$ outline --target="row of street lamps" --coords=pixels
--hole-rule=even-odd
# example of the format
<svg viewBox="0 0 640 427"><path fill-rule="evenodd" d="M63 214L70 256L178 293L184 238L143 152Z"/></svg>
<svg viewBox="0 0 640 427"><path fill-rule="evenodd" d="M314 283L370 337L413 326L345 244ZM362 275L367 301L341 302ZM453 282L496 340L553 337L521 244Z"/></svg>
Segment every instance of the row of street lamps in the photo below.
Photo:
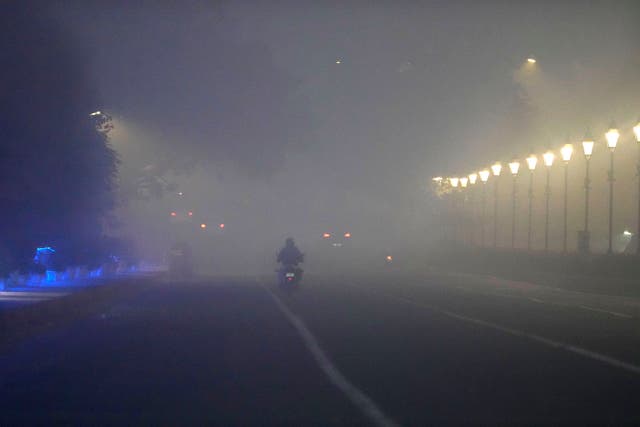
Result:
<svg viewBox="0 0 640 427"><path fill-rule="evenodd" d="M488 168L475 172L463 177L437 177L433 178L434 183L440 187L446 184L450 185L453 191L460 191L476 184L479 179L482 184L481 229L481 246L485 247L486 186L490 176L498 178L501 174L503 168L501 162L497 162ZM591 183L590 178L590 161L593 153L595 141L588 131L582 143L582 149L586 162L584 186L585 195L584 218L584 228L579 232L578 247L579 252L589 252L590 248L589 213L589 204ZM608 254L613 253L613 220L614 186L615 177L614 170L614 153L621 135L614 122L605 134L606 143L610 153L610 164L608 173L609 191L608 238ZM574 148L572 144L567 143L559 151L564 167L563 251L567 252L568 180L568 172L569 162L573 156ZM549 208L551 191L550 186L550 169L554 164L556 157L553 151L549 150L542 154L542 160L546 168L544 250L549 251ZM538 156L531 154L525 159L529 174L528 208L527 249L530 250L532 246L532 229L533 175L538 163ZM512 195L511 248L515 248L517 194L517 180L521 165L519 161L515 160L507 164L513 178ZM498 234L498 187L499 179L494 180L494 212L493 245L497 248ZM638 206L638 225L637 236L640 236L640 120L633 130L639 149L637 172L639 177ZM640 256L640 242L636 248L636 253Z"/></svg>

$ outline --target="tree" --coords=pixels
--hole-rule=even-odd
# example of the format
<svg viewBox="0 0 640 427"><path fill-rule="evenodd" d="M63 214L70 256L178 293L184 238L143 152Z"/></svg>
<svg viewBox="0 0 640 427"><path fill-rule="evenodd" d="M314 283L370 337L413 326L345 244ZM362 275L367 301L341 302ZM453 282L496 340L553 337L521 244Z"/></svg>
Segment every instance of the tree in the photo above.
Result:
<svg viewBox="0 0 640 427"><path fill-rule="evenodd" d="M74 47L71 38L46 19L45 12L33 5L17 2L3 7L0 23L3 33L0 39L0 56L3 66L0 86L0 275L17 268L24 269L29 265L36 245L51 245L56 247L64 264L89 262L95 256L95 248L90 248L101 236L103 215L113 207L113 184L117 166L116 154L109 146L105 132L97 132L89 114L99 106L99 100L90 78L83 53Z"/></svg>

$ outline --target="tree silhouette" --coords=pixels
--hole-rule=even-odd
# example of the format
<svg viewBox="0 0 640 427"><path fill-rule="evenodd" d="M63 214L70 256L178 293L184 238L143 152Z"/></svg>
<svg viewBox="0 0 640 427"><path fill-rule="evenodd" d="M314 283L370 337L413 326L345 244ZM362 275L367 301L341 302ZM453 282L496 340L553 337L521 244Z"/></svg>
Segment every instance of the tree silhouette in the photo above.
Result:
<svg viewBox="0 0 640 427"><path fill-rule="evenodd" d="M27 269L37 245L51 245L56 247L60 263L89 263L98 256L99 250L95 245L101 237L101 222L106 212L113 207L113 180L117 166L116 154L109 146L105 132L96 132L96 124L88 115L99 106L99 100L88 73L82 53L75 49L71 39L48 20L40 8L20 2L3 6L0 22L3 34L0 38L0 57L3 65L0 89L0 275L17 268Z"/></svg>

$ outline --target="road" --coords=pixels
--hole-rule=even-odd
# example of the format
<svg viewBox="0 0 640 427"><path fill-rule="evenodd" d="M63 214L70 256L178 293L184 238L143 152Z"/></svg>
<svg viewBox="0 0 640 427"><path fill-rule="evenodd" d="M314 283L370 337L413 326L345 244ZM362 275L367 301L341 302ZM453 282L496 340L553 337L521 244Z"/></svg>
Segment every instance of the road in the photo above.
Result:
<svg viewBox="0 0 640 427"><path fill-rule="evenodd" d="M292 294L282 293L266 279L203 279L182 284L159 279L143 291L118 301L106 310L28 339L0 356L0 425L304 425L640 425L640 299L603 297L490 278L445 274L430 274L415 278L383 273L374 277L306 277L302 289Z"/></svg>

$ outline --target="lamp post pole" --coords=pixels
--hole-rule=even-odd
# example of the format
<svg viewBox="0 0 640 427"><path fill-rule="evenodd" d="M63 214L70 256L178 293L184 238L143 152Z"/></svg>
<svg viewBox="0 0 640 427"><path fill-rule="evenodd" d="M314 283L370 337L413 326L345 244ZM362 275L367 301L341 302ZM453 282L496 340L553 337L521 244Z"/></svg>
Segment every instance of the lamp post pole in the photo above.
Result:
<svg viewBox="0 0 640 427"><path fill-rule="evenodd" d="M533 191L533 187L534 171L537 164L537 156L531 154L526 160L528 168L530 172L529 177L528 204L528 219L527 242L527 250L531 251L532 245L532 213Z"/></svg>
<svg viewBox="0 0 640 427"><path fill-rule="evenodd" d="M478 177L478 173L472 173L468 175L469 189L470 218L469 224L470 230L470 242L472 246L477 246L476 231L476 227L475 225L477 221L476 216L477 207L476 204L476 196L477 188L476 184Z"/></svg>
<svg viewBox="0 0 640 427"><path fill-rule="evenodd" d="M491 166L493 176L495 177L494 188L494 228L493 230L494 234L494 238L493 243L495 249L498 245L498 200L499 190L498 192L499 184L499 178L501 171L502 165L498 162Z"/></svg>
<svg viewBox="0 0 640 427"><path fill-rule="evenodd" d="M533 180L534 172L535 171L531 170L529 176L529 180L528 203L528 224L527 245L527 249L531 251L532 245L532 212L533 190Z"/></svg>
<svg viewBox="0 0 640 427"><path fill-rule="evenodd" d="M593 152L594 142L588 131L582 143L584 155L586 160L584 185L585 197L585 207L584 228L580 235L578 248L580 252L585 253L590 252L590 243L589 220L589 207L590 185L590 159Z"/></svg>
<svg viewBox="0 0 640 427"><path fill-rule="evenodd" d="M615 179L614 174L614 152L615 151L611 150L610 155L610 167L608 175L609 187L609 214L608 231L609 235L608 244L608 249L607 253L612 255L613 251L613 212L614 190L614 183Z"/></svg>
<svg viewBox="0 0 640 427"><path fill-rule="evenodd" d="M512 197L512 211L511 244L511 248L514 249L515 247L516 215L517 215L517 175L520 167L520 163L514 160L508 165L513 178Z"/></svg>
<svg viewBox="0 0 640 427"><path fill-rule="evenodd" d="M552 151L546 151L543 156L543 160L546 167L546 175L545 198L545 238L544 249L546 253L549 248L549 210L551 190L550 185L550 169L553 163L555 157Z"/></svg>
<svg viewBox="0 0 640 427"><path fill-rule="evenodd" d="M613 254L613 212L614 190L615 175L614 168L614 152L620 136L615 123L612 122L609 129L605 134L607 145L610 150L610 166L608 174L609 188L609 214L608 233L609 231L608 249L607 253L610 255Z"/></svg>
<svg viewBox="0 0 640 427"><path fill-rule="evenodd" d="M516 220L516 216L517 194L517 175L514 174L513 177L512 201L512 216L511 239L511 248L514 249L515 247L515 240Z"/></svg>
<svg viewBox="0 0 640 427"><path fill-rule="evenodd" d="M548 245L549 213L550 191L550 168L546 168L546 175L545 198L545 235L544 250L548 252Z"/></svg>
<svg viewBox="0 0 640 427"><path fill-rule="evenodd" d="M638 145L638 157L637 172L639 188L638 197L638 218L636 238L636 255L640 255L640 195L640 119L636 125L633 129Z"/></svg>
<svg viewBox="0 0 640 427"><path fill-rule="evenodd" d="M498 222L498 180L497 178L494 182L494 215L493 244L494 248L497 248Z"/></svg>
<svg viewBox="0 0 640 427"><path fill-rule="evenodd" d="M462 241L466 246L466 244L471 245L471 241L467 232L468 228L467 216L468 194L468 177L464 177L460 178L460 185L461 205L460 209L461 213L461 232L463 235Z"/></svg>
<svg viewBox="0 0 640 427"><path fill-rule="evenodd" d="M584 230L586 234L587 242L589 238L589 207L590 185L590 157L587 157L586 161L585 178L584 184L585 196L585 211L584 226Z"/></svg>
<svg viewBox="0 0 640 427"><path fill-rule="evenodd" d="M563 252L566 253L568 252L567 245L568 209L568 161L566 161L564 167L564 202L563 225Z"/></svg>
<svg viewBox="0 0 640 427"><path fill-rule="evenodd" d="M482 186L481 219L481 246L485 248L485 235L486 213L486 181L482 181Z"/></svg>
<svg viewBox="0 0 640 427"><path fill-rule="evenodd" d="M573 145L567 142L560 151L562 159L564 162L564 202L563 225L563 252L566 254L568 251L567 247L568 217L568 172L569 162L571 158L573 151Z"/></svg>
<svg viewBox="0 0 640 427"><path fill-rule="evenodd" d="M490 173L488 169L485 169L478 172L482 185L481 208L481 245L484 249L485 245L486 211L486 183L489 177Z"/></svg>

